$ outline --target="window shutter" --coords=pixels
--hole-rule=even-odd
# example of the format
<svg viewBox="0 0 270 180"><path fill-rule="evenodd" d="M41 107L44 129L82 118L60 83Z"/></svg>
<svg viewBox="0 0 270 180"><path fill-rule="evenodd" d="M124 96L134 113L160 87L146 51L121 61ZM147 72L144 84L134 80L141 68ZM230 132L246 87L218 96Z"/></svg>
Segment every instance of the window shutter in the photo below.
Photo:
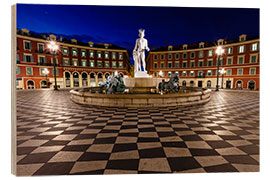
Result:
<svg viewBox="0 0 270 180"><path fill-rule="evenodd" d="M33 56L31 56L31 62L34 62Z"/></svg>
<svg viewBox="0 0 270 180"><path fill-rule="evenodd" d="M30 44L30 50L32 50L32 42L28 43Z"/></svg>
<svg viewBox="0 0 270 180"><path fill-rule="evenodd" d="M26 62L26 57L27 56L23 55L23 61Z"/></svg>
<svg viewBox="0 0 270 180"><path fill-rule="evenodd" d="M246 52L246 45L244 45L244 52Z"/></svg>
<svg viewBox="0 0 270 180"><path fill-rule="evenodd" d="M240 46L238 46L237 49L238 49L238 53L240 53Z"/></svg>

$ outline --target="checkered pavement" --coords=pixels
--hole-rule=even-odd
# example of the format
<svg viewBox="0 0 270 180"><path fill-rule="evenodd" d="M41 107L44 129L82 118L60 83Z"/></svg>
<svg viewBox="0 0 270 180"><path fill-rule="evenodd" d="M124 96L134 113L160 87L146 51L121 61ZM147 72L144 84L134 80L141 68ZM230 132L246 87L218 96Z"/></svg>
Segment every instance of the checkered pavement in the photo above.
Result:
<svg viewBox="0 0 270 180"><path fill-rule="evenodd" d="M17 91L17 176L46 175L87 174L114 174L169 173L232 172L248 172L259 171L259 92L243 92L225 91L213 92L211 101L204 105L181 107L149 108L123 108L84 106L71 102L68 91L36 90L32 91Z"/></svg>

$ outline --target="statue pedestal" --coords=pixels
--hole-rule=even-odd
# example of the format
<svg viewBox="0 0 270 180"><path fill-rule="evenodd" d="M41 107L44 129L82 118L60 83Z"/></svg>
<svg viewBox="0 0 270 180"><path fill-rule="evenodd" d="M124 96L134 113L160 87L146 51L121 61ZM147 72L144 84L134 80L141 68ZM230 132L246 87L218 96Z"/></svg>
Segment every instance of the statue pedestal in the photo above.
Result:
<svg viewBox="0 0 270 180"><path fill-rule="evenodd" d="M154 89L157 88L158 84L162 81L162 78L152 78L148 76L149 77L144 77L128 78L124 78L124 85L125 83L126 87L131 88L131 91L136 94L141 94L145 93L148 94L154 87Z"/></svg>
<svg viewBox="0 0 270 180"><path fill-rule="evenodd" d="M150 78L150 77L147 73L147 71L139 71L135 73L135 78Z"/></svg>

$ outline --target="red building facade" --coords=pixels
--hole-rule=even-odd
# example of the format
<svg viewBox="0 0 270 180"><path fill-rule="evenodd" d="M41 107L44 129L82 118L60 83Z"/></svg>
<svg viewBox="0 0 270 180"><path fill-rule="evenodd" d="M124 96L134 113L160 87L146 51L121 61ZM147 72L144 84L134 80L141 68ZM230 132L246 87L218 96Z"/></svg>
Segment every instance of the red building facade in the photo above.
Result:
<svg viewBox="0 0 270 180"><path fill-rule="evenodd" d="M189 86L214 88L217 84L217 66L218 59L215 50L219 44L226 52L221 56L219 61L220 65L219 69L223 70L223 74L220 70L219 82L219 86L224 88L249 89L259 90L259 73L260 75L259 60L260 56L259 49L259 38L253 37L248 38L244 33L236 40L230 40L220 39L215 43L202 42L197 44L193 44L189 45L185 44L181 46L170 46L153 50L149 54L147 58L148 73L154 77L160 77L169 78L173 74L178 74L180 77L180 85L185 86Z"/></svg>
<svg viewBox="0 0 270 180"><path fill-rule="evenodd" d="M107 76L115 73L119 73L123 75L130 75L130 70L131 66L127 50L111 44L103 43L94 44L93 42L85 43L79 42L75 39L68 40L56 37L55 35L48 35L50 36L31 34L27 29L17 30L17 67L16 71L17 81L17 89L29 89L53 87L55 82L54 79L54 71L53 66L55 60L56 66L57 85L61 88L72 87L83 87L98 86L99 83L104 82ZM53 59L53 56L47 46L50 41L54 41L58 43L59 48Z"/></svg>

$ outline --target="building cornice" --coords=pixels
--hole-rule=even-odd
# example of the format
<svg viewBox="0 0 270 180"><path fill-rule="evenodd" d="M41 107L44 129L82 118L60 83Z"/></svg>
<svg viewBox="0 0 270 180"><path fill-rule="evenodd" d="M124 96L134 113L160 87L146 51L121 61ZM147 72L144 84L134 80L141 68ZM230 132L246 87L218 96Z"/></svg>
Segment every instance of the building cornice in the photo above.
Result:
<svg viewBox="0 0 270 180"><path fill-rule="evenodd" d="M212 50L217 46L210 46L212 47L199 48L193 49L181 50L163 51L150 51L149 54L153 54L168 53L166 54L173 53L177 53L192 52L197 51L208 50ZM234 43L222 45L224 48L234 46L236 46L248 44L256 42L258 42L261 40L259 39L255 39L253 40L249 40L241 42Z"/></svg>
<svg viewBox="0 0 270 180"><path fill-rule="evenodd" d="M61 46L74 48L78 48L92 50L108 51L109 53L109 51L114 52L123 52L128 53L126 49L122 50L116 49L112 49L100 48L90 47L79 45L74 44L70 44L59 41L56 42L61 45ZM27 39L27 40L31 40L43 42L45 43L49 41L48 40L37 38L25 36L17 34L16 36L20 38Z"/></svg>

